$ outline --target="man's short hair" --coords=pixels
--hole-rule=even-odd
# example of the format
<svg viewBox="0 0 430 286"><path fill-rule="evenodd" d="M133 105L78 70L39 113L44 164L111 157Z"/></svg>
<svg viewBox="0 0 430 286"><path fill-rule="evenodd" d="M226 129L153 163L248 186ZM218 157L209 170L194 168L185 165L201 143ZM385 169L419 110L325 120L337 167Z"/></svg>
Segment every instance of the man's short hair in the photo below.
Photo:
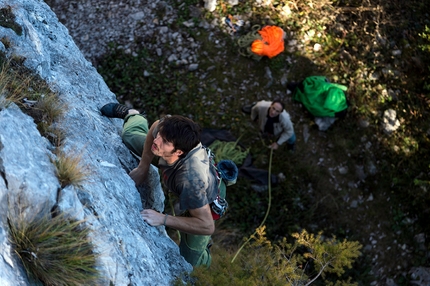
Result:
<svg viewBox="0 0 430 286"><path fill-rule="evenodd" d="M278 103L282 106L282 110L281 110L282 112L285 108L285 106L283 102L279 99L274 99L276 100L273 100L271 105L272 105L276 103Z"/></svg>
<svg viewBox="0 0 430 286"><path fill-rule="evenodd" d="M180 157L184 157L190 151L200 143L200 137L201 129L199 125L190 119L179 115L175 115L166 117L159 123L159 132L162 137L169 142L173 144L174 148L174 152L179 149L185 153Z"/></svg>

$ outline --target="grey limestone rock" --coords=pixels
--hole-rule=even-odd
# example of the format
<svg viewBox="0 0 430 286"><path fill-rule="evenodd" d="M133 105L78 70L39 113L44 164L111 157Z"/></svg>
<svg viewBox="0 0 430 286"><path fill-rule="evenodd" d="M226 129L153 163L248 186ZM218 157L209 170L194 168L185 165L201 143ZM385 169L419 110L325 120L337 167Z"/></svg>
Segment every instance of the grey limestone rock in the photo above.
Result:
<svg viewBox="0 0 430 286"><path fill-rule="evenodd" d="M59 123L65 132L65 139L61 148L64 152L81 156L82 162L90 176L78 187L61 187L51 160L55 157L51 143L39 133L33 119L24 113L14 104L6 106L4 100L0 101L0 285L31 285L16 256L8 239L8 229L6 218L18 211L26 216L45 215L53 209L66 213L76 219L85 219L92 230L91 237L100 256L98 267L102 274L101 285L169 285L183 273L191 271L192 267L180 255L177 245L168 237L163 227L151 227L141 219L140 212L144 207L163 211L164 194L161 187L157 169L153 167L147 183L138 190L127 173L137 165L138 161L123 144L119 135L123 120L103 117L99 110L105 103L117 101L115 97L91 63L86 60L65 28L46 4L40 0L0 0L0 8L11 7L15 20L23 29L22 35L17 35L12 29L0 26L0 34L9 40L10 45L1 47L7 57L18 56L24 59L24 65L42 77L58 95L61 102L65 104L67 110ZM142 13L136 12L135 17L141 17Z"/></svg>

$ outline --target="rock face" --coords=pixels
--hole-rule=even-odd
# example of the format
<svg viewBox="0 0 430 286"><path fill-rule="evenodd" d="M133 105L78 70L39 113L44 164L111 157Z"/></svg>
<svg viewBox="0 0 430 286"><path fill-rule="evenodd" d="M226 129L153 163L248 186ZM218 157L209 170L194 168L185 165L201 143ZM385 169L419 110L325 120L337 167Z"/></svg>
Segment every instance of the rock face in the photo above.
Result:
<svg viewBox="0 0 430 286"><path fill-rule="evenodd" d="M0 42L0 51L9 57L16 56L24 58L24 65L41 76L59 96L61 102L66 104L68 110L58 124L65 133L65 140L61 148L63 152L82 156L83 165L92 173L79 189L71 186L61 188L51 161L54 147L48 140L40 135L32 118L25 114L14 104L6 106L0 102L0 279L0 285L31 285L8 239L7 216L12 214L11 210L19 204L23 215L46 214L54 207L77 219L85 219L92 230L91 237L100 256L98 266L102 274L100 285L168 285L184 272L188 272L193 269L180 255L177 245L167 236L164 227L151 227L142 220L139 212L144 208L163 210L164 197L156 168L152 168L150 176L145 186L138 191L128 173L138 163L121 141L120 134L123 120L106 118L98 111L105 103L117 101L114 95L108 88L94 67L86 60L73 41L67 30L42 0L0 0L0 9L10 8L22 30L21 36L10 28L0 26L0 38L9 40L7 47Z"/></svg>

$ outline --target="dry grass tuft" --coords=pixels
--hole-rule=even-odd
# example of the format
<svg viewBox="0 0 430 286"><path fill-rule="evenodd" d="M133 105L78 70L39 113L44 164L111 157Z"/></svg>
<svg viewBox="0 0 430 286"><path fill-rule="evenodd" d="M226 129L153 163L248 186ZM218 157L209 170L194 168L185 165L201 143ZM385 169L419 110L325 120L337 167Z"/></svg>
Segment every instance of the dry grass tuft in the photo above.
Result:
<svg viewBox="0 0 430 286"><path fill-rule="evenodd" d="M38 101L31 107L25 110L26 113L30 115L34 119L39 131L41 135L47 138L55 147L59 147L62 143L64 139L65 135L64 131L58 125L59 119L63 114L66 109L66 105L59 101L57 94L48 91L46 94L42 95Z"/></svg>
<svg viewBox="0 0 430 286"><path fill-rule="evenodd" d="M14 103L22 108L26 108L30 107L25 102L32 101L38 101L46 96L52 101L52 97L50 89L46 82L33 72L27 69L23 64L23 59L19 57L13 57L7 60L4 55L0 53L0 93L7 99L7 103L3 104L6 108L9 104Z"/></svg>
<svg viewBox="0 0 430 286"><path fill-rule="evenodd" d="M44 122L40 122L37 126L38 129L40 133L41 134L49 140L53 146L57 148L60 147L63 142L65 138L65 131L61 128L57 126L49 125Z"/></svg>
<svg viewBox="0 0 430 286"><path fill-rule="evenodd" d="M30 78L25 79L27 80L22 81L11 72L10 66L10 62L5 62L1 65L0 74L0 93L8 100L3 102L3 106L7 107L12 103L20 105L25 95L23 91L28 85L31 80Z"/></svg>
<svg viewBox="0 0 430 286"><path fill-rule="evenodd" d="M50 125L56 121L64 112L66 108L65 104L61 103L58 98L58 94L51 92L46 93L48 94L43 94L37 102L34 108L37 111L39 111L40 121L43 121Z"/></svg>
<svg viewBox="0 0 430 286"><path fill-rule="evenodd" d="M34 218L27 221L22 214L17 216L13 216L9 215L8 220L10 239L14 247L15 252L20 258L29 276L45 285L95 285L99 275L96 266L97 255L93 251L93 246L89 238L90 229L84 226L82 221L71 221L67 219L61 214L52 218L48 215L41 218Z"/></svg>
<svg viewBox="0 0 430 286"><path fill-rule="evenodd" d="M66 104L60 101L57 93L51 91L47 83L35 75L25 68L17 57L7 60L4 56L0 56L0 106L7 107L12 103L17 105L27 114L33 118L41 135L49 139L52 144L56 147L60 146L64 138L64 131L53 123L58 123L61 116L67 108Z"/></svg>
<svg viewBox="0 0 430 286"><path fill-rule="evenodd" d="M59 180L61 185L63 188L68 185L72 185L78 187L79 187L82 182L86 180L89 175L89 171L86 167L82 165L82 155L67 154L61 151L58 151L55 158L53 162L56 168L57 176Z"/></svg>

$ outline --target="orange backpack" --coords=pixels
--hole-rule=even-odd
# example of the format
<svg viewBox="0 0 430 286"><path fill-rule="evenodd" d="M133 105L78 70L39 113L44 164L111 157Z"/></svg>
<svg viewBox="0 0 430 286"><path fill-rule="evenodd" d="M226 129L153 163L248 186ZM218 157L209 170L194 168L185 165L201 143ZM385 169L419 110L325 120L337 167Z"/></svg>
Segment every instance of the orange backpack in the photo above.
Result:
<svg viewBox="0 0 430 286"><path fill-rule="evenodd" d="M281 53L284 49L284 32L281 27L273 26L266 26L257 32L261 35L262 39L258 39L253 42L251 47L251 51L256 54L260 56L267 56L271 58Z"/></svg>

